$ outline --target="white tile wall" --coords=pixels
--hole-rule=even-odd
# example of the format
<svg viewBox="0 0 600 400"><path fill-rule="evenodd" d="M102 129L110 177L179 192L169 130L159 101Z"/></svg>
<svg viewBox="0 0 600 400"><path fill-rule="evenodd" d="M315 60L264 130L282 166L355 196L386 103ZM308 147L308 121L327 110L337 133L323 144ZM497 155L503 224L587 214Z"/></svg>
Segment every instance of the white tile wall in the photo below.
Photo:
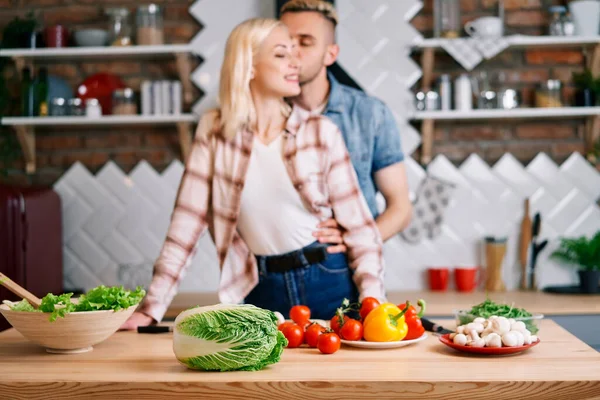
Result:
<svg viewBox="0 0 600 400"><path fill-rule="evenodd" d="M600 208L596 203L600 197L591 198L588 194L596 190L600 173L589 169L581 155L574 153L561 167L541 156L548 170L583 177L590 180L581 180L563 197L558 199L549 194L557 191L550 180L538 181L529 174L539 161L524 167L507 155L491 168L474 155L457 168L443 156L436 157L429 166L428 173L458 185L446 215L441 235L433 240L425 240L415 245L403 241L398 235L386 242L387 286L389 290L409 290L426 288L424 272L428 266L482 265L483 238L488 235L508 236L508 249L504 265L504 277L508 288L516 288L520 279L517 261L517 248L523 200L522 182L531 181L537 188L530 198L532 204L531 217L539 209L542 216L541 239L550 238L550 245L540 256L538 267L540 285L576 283L574 272L550 261L548 257L561 235L590 235L600 229ZM183 166L177 161L161 174L142 161L128 176L110 161L95 177L78 162L56 183L55 189L63 199L65 258L65 285L71 288L90 288L98 284L146 284L150 279L152 265L160 250L167 228ZM218 269L214 245L206 234L201 240L198 252L182 284L181 291L215 291L218 283ZM408 159L407 168L411 188L416 189L426 173L414 160ZM505 168L511 171L510 180L501 178Z"/></svg>

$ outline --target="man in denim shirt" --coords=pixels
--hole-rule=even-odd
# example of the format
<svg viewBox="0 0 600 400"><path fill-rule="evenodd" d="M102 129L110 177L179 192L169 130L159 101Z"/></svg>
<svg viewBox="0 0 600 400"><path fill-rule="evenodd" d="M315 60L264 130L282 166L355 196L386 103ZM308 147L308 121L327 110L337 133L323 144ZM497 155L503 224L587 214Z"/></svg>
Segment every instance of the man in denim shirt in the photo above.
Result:
<svg viewBox="0 0 600 400"><path fill-rule="evenodd" d="M292 0L282 6L280 19L287 25L296 43L300 65L300 83L303 91L293 102L313 113L322 113L336 123L343 135L364 196L375 219L384 242L408 226L412 208L409 199L407 182L399 131L389 108L379 100L353 88L340 84L327 69L337 58L339 48L335 41L335 28L337 24L337 15L332 5L321 0ZM315 235L321 242L338 244L329 248L330 252L345 251L339 227L334 220L323 222ZM379 215L376 203L376 191L381 192L386 202L386 209Z"/></svg>

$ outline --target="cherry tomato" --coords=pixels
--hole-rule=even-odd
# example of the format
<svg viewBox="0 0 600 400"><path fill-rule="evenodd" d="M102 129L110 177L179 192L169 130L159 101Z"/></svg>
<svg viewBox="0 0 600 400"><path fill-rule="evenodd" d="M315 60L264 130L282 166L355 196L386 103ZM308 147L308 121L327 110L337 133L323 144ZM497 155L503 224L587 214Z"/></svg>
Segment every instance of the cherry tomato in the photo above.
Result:
<svg viewBox="0 0 600 400"><path fill-rule="evenodd" d="M302 305L296 305L291 308L290 313L290 318L296 323L301 326L303 326L309 321L311 313L310 309L306 306Z"/></svg>
<svg viewBox="0 0 600 400"><path fill-rule="evenodd" d="M291 325L295 325L295 323L290 321L287 321L283 323L279 325L278 324L278 329L283 332L283 331L286 327Z"/></svg>
<svg viewBox="0 0 600 400"><path fill-rule="evenodd" d="M326 328L321 325L317 323L312 323L306 330L304 338L305 338L305 343L309 345L312 348L316 348L318 343L318 339L321 334L326 331Z"/></svg>
<svg viewBox="0 0 600 400"><path fill-rule="evenodd" d="M380 303L376 298L370 297L365 297L361 303L361 307L359 313L362 320L364 320L371 311L380 305Z"/></svg>
<svg viewBox="0 0 600 400"><path fill-rule="evenodd" d="M298 347L303 344L304 336L304 332L303 328L296 324L292 324L285 327L282 332L288 341L288 348L294 348Z"/></svg>
<svg viewBox="0 0 600 400"><path fill-rule="evenodd" d="M355 341L361 340L363 336L363 326L361 322L357 320L353 319L348 319L350 320L345 321L340 330L339 335L342 339L346 340Z"/></svg>
<svg viewBox="0 0 600 400"><path fill-rule="evenodd" d="M318 338L318 348L321 353L326 354L332 354L339 350L341 343L340 339L338 335L334 333L322 333Z"/></svg>
<svg viewBox="0 0 600 400"><path fill-rule="evenodd" d="M338 315L333 316L330 321L330 326L333 331L337 334L339 334L340 326L340 319ZM345 321L349 320L349 317L344 315L343 319L345 323Z"/></svg>

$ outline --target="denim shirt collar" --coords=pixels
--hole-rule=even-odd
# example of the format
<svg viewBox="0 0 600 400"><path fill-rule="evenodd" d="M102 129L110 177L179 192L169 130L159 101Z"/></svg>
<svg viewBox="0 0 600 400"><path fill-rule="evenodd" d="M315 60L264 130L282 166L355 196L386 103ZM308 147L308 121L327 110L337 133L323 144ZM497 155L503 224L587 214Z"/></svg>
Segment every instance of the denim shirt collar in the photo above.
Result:
<svg viewBox="0 0 600 400"><path fill-rule="evenodd" d="M342 92L342 88L340 84L329 70L327 74L330 85L330 89L328 102L325 109L323 113L325 114L329 112L340 113L344 113L344 93Z"/></svg>

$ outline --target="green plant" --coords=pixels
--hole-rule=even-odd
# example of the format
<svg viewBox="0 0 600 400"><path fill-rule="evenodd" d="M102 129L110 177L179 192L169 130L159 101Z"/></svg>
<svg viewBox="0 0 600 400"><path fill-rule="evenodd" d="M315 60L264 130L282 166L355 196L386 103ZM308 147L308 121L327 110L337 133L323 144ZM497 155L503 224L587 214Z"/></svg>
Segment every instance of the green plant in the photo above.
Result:
<svg viewBox="0 0 600 400"><path fill-rule="evenodd" d="M573 72L572 77L573 82L576 88L580 90L588 89L596 91L596 81L593 76L589 69L586 69L582 72Z"/></svg>
<svg viewBox="0 0 600 400"><path fill-rule="evenodd" d="M551 258L570 264L577 266L581 270L587 270L589 271L600 270L600 230L590 239L584 236L577 238L561 238L560 247L552 253Z"/></svg>

